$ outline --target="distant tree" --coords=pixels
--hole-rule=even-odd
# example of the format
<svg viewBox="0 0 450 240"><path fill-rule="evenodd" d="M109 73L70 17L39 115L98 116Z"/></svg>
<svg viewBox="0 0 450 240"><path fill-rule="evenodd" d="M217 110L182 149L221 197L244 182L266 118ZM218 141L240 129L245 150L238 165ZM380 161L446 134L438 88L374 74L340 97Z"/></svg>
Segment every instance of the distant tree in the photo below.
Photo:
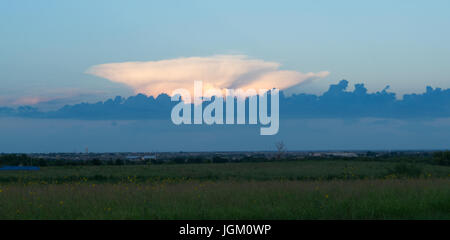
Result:
<svg viewBox="0 0 450 240"><path fill-rule="evenodd" d="M186 163L186 162L185 158L181 157L177 157L175 158L174 158L173 162L178 164L185 163Z"/></svg>
<svg viewBox="0 0 450 240"><path fill-rule="evenodd" d="M376 152L371 151L367 151L366 156L371 157L372 157L376 156Z"/></svg>
<svg viewBox="0 0 450 240"><path fill-rule="evenodd" d="M121 159L116 159L114 162L115 165L124 165L125 164L123 160Z"/></svg>
<svg viewBox="0 0 450 240"><path fill-rule="evenodd" d="M91 163L93 165L97 165L95 166L102 165L102 161L96 158L92 160Z"/></svg>
<svg viewBox="0 0 450 240"><path fill-rule="evenodd" d="M47 166L48 166L48 165L47 161L43 159L39 159L37 165L42 167Z"/></svg>
<svg viewBox="0 0 450 240"><path fill-rule="evenodd" d="M5 165L22 166L29 165L32 163L32 159L27 155L23 154L18 155L14 154L6 154L0 156L0 165Z"/></svg>
<svg viewBox="0 0 450 240"><path fill-rule="evenodd" d="M228 159L225 158L220 156L214 156L213 159L213 163L224 163L228 162Z"/></svg>
<svg viewBox="0 0 450 240"><path fill-rule="evenodd" d="M439 152L435 152L433 155L434 161L439 165L450 166L450 151L441 151Z"/></svg>
<svg viewBox="0 0 450 240"><path fill-rule="evenodd" d="M285 145L283 141L278 141L280 142L276 142L275 144L277 151L277 156L276 154L277 160L280 160L284 154L286 150Z"/></svg>
<svg viewBox="0 0 450 240"><path fill-rule="evenodd" d="M187 159L187 163L203 163L204 161L205 160L200 157L192 157Z"/></svg>

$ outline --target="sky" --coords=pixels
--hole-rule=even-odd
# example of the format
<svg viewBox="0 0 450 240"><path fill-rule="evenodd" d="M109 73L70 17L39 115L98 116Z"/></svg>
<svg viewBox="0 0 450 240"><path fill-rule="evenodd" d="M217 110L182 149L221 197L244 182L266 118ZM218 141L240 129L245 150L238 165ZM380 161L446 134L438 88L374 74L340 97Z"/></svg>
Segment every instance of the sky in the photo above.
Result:
<svg viewBox="0 0 450 240"><path fill-rule="evenodd" d="M379 91L389 84L392 90L400 94L425 91L425 86L449 88L450 38L450 1L444 1L263 1L180 1L83 1L29 1L3 0L0 4L0 105L7 106L47 103L49 108L86 101L104 100L117 95L130 96L140 90L131 85L88 73L90 68L104 64L135 62L152 62L197 57L210 58L218 55L243 56L265 62L277 63L277 70L304 73L329 72L327 76L312 80L298 86L297 92L318 93L324 92L330 84L346 78L350 83L364 82L369 91Z"/></svg>

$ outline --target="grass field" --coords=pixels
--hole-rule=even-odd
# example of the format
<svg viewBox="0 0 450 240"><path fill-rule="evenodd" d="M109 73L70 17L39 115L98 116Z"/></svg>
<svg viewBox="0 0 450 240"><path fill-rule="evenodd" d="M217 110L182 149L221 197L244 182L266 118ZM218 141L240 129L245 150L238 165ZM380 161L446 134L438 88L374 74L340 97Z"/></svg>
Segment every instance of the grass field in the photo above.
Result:
<svg viewBox="0 0 450 240"><path fill-rule="evenodd" d="M69 167L48 167L32 172L0 172L0 219L450 219L450 167L425 164L406 165L390 162L377 162L320 160L314 161L206 164L172 164L137 166L91 166Z"/></svg>

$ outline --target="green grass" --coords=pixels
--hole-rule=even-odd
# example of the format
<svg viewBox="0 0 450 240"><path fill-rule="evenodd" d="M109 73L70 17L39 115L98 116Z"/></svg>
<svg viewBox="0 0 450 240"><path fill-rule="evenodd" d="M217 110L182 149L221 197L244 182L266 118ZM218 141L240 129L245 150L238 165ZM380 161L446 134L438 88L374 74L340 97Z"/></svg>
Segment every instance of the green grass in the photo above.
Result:
<svg viewBox="0 0 450 240"><path fill-rule="evenodd" d="M36 172L0 172L0 219L450 219L450 167L421 164L406 166L395 163L339 161L300 161L292 162L242 163L130 166L48 167Z"/></svg>
<svg viewBox="0 0 450 240"><path fill-rule="evenodd" d="M38 181L44 181L48 183L58 183L79 181L86 178L90 181L103 182L126 182L130 177L140 182L163 180L161 179L183 180L187 178L197 180L254 180L258 181L267 180L322 180L345 179L379 179L393 174L392 170L399 166L399 163L389 162L340 161L324 160L318 161L265 162L257 163L189 164L175 164L128 166L77 166L55 167L43 167L41 171L5 172L0 172L0 183ZM420 163L415 165L422 170L422 176L443 177L450 177L450 167Z"/></svg>
<svg viewBox="0 0 450 240"><path fill-rule="evenodd" d="M205 182L189 181L182 183L161 182L157 184L102 184L96 185L84 183L80 184L53 184L49 185L33 184L26 187L14 185L5 187L0 194L0 218L5 219L450 219L450 180L412 179L404 180L311 181L307 182L297 181Z"/></svg>

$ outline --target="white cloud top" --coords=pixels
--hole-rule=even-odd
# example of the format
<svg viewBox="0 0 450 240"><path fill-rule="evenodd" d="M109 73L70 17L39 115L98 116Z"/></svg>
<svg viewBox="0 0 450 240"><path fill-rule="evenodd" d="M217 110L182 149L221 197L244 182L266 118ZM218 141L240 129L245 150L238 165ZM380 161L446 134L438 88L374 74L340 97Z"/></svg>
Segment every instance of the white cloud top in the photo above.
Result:
<svg viewBox="0 0 450 240"><path fill-rule="evenodd" d="M243 90L252 89L266 89L277 88L283 90L301 83L308 80L326 77L329 73L326 71L315 73L303 73L295 71L279 70L280 64L275 62L269 62L257 59L252 59L243 55L218 55L207 57L190 57L156 61L140 62L106 63L106 64L96 65L88 69L87 73L110 80L114 82L126 84L136 92L154 96L164 93L170 94L176 89L183 88L193 92L194 81L203 81L204 90L212 88L219 89L223 89L227 88L232 89L242 88Z"/></svg>

